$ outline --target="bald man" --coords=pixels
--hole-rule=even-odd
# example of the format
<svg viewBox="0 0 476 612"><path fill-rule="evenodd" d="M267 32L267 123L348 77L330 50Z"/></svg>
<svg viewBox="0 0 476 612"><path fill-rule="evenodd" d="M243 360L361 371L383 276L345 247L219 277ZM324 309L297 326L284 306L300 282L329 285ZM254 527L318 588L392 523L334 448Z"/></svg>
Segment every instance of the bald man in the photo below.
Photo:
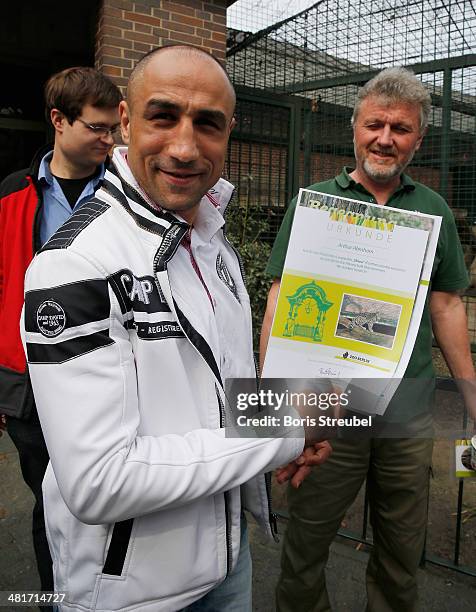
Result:
<svg viewBox="0 0 476 612"><path fill-rule="evenodd" d="M226 400L222 382L229 377L254 377L249 302L235 251L224 238L222 214L232 194L232 186L220 177L234 120L235 93L224 70L215 59L197 48L178 46L154 50L140 61L131 78L126 101L120 104L122 135L129 147L117 147L101 190L43 248L27 273L23 334L38 411L51 459L44 481L46 521L54 564L55 590L66 592L60 611L123 610L133 611L218 610L241 612L251 611L251 566L243 508L248 510L270 532L269 503L264 473L294 460L303 450L303 439L226 439L224 424Z"/></svg>

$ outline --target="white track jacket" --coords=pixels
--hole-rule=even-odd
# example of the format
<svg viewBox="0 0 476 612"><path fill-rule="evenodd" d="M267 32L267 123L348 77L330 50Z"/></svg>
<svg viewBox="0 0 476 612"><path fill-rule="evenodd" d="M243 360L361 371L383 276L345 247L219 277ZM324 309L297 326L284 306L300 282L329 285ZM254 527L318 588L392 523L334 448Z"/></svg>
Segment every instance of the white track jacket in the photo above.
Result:
<svg viewBox="0 0 476 612"><path fill-rule="evenodd" d="M303 450L302 438L275 439L225 438L224 395L219 365L200 324L199 300L184 304L172 290L167 268L189 226L169 213L154 210L125 179L119 158L106 174L104 185L93 200L78 210L42 249L28 270L22 331L38 411L51 459L43 484L47 533L54 563L55 589L67 592L61 611L176 611L194 602L222 581L237 561L240 539L240 512L242 505L269 529L270 508L263 473L294 459ZM249 303L236 254L219 230L221 262L230 274L251 328ZM230 184L220 181L213 193L225 206L232 192ZM249 356L244 368L252 377L254 373L250 328ZM200 205L211 205L206 195Z"/></svg>

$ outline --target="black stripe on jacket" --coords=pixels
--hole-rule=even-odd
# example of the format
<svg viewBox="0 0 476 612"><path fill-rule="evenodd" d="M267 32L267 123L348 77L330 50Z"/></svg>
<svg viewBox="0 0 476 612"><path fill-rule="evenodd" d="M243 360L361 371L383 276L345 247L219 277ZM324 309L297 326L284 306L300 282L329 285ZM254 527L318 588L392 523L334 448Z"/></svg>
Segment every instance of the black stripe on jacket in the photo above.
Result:
<svg viewBox="0 0 476 612"><path fill-rule="evenodd" d="M123 192L114 185L111 181L105 180L102 186L102 188L122 206L134 220L137 225L143 229L158 235L162 236L166 229L163 225L150 220L146 217L139 214L133 210ZM138 195L134 193L134 201L138 200ZM152 210L150 206L147 206L147 210Z"/></svg>
<svg viewBox="0 0 476 612"><path fill-rule="evenodd" d="M64 249L70 246L81 232L91 223L109 209L110 205L96 198L93 198L84 204L74 212L71 216L52 236L40 250L40 252L58 249Z"/></svg>
<svg viewBox="0 0 476 612"><path fill-rule="evenodd" d="M196 330L192 326L186 318L174 300L174 304L178 320L187 337L200 353L203 357L222 387L223 385L220 372L211 348L201 334Z"/></svg>
<svg viewBox="0 0 476 612"><path fill-rule="evenodd" d="M79 336L63 342L45 344L41 343L27 342L27 357L30 364L34 363L39 364L60 364L114 343L114 341L109 335L109 330L102 330L98 332L83 336Z"/></svg>
<svg viewBox="0 0 476 612"><path fill-rule="evenodd" d="M122 573L129 545L134 519L129 519L115 523L114 526L108 551L102 573L104 574L120 576Z"/></svg>
<svg viewBox="0 0 476 612"><path fill-rule="evenodd" d="M41 333L41 314L44 309L44 304L50 302L58 305L65 312L65 318L63 330L106 319L110 316L109 282L104 279L90 279L61 285L45 289L31 290L25 294L25 328L27 332Z"/></svg>

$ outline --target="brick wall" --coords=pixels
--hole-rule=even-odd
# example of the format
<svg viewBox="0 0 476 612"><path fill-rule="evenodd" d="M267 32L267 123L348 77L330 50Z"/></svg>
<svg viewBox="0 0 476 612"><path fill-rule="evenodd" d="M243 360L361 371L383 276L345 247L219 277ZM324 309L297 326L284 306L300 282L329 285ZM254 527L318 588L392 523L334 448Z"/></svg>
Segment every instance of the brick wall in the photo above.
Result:
<svg viewBox="0 0 476 612"><path fill-rule="evenodd" d="M136 2L129 0L103 0L96 39L96 67L111 78L122 90L126 86L129 74L140 57L154 47L174 43L188 43L202 47L211 52L221 61L225 61L226 41L226 0L143 0Z"/></svg>

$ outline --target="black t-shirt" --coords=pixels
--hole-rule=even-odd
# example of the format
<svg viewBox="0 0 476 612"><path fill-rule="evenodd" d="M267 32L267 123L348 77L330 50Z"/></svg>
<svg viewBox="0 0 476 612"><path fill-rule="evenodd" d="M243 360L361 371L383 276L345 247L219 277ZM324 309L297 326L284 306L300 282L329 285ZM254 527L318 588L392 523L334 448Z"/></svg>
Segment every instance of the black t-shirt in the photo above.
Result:
<svg viewBox="0 0 476 612"><path fill-rule="evenodd" d="M62 178L55 176L69 204L73 208L78 200L78 199L85 187L91 180L97 176L97 170L91 175L83 178L77 179L72 179Z"/></svg>

